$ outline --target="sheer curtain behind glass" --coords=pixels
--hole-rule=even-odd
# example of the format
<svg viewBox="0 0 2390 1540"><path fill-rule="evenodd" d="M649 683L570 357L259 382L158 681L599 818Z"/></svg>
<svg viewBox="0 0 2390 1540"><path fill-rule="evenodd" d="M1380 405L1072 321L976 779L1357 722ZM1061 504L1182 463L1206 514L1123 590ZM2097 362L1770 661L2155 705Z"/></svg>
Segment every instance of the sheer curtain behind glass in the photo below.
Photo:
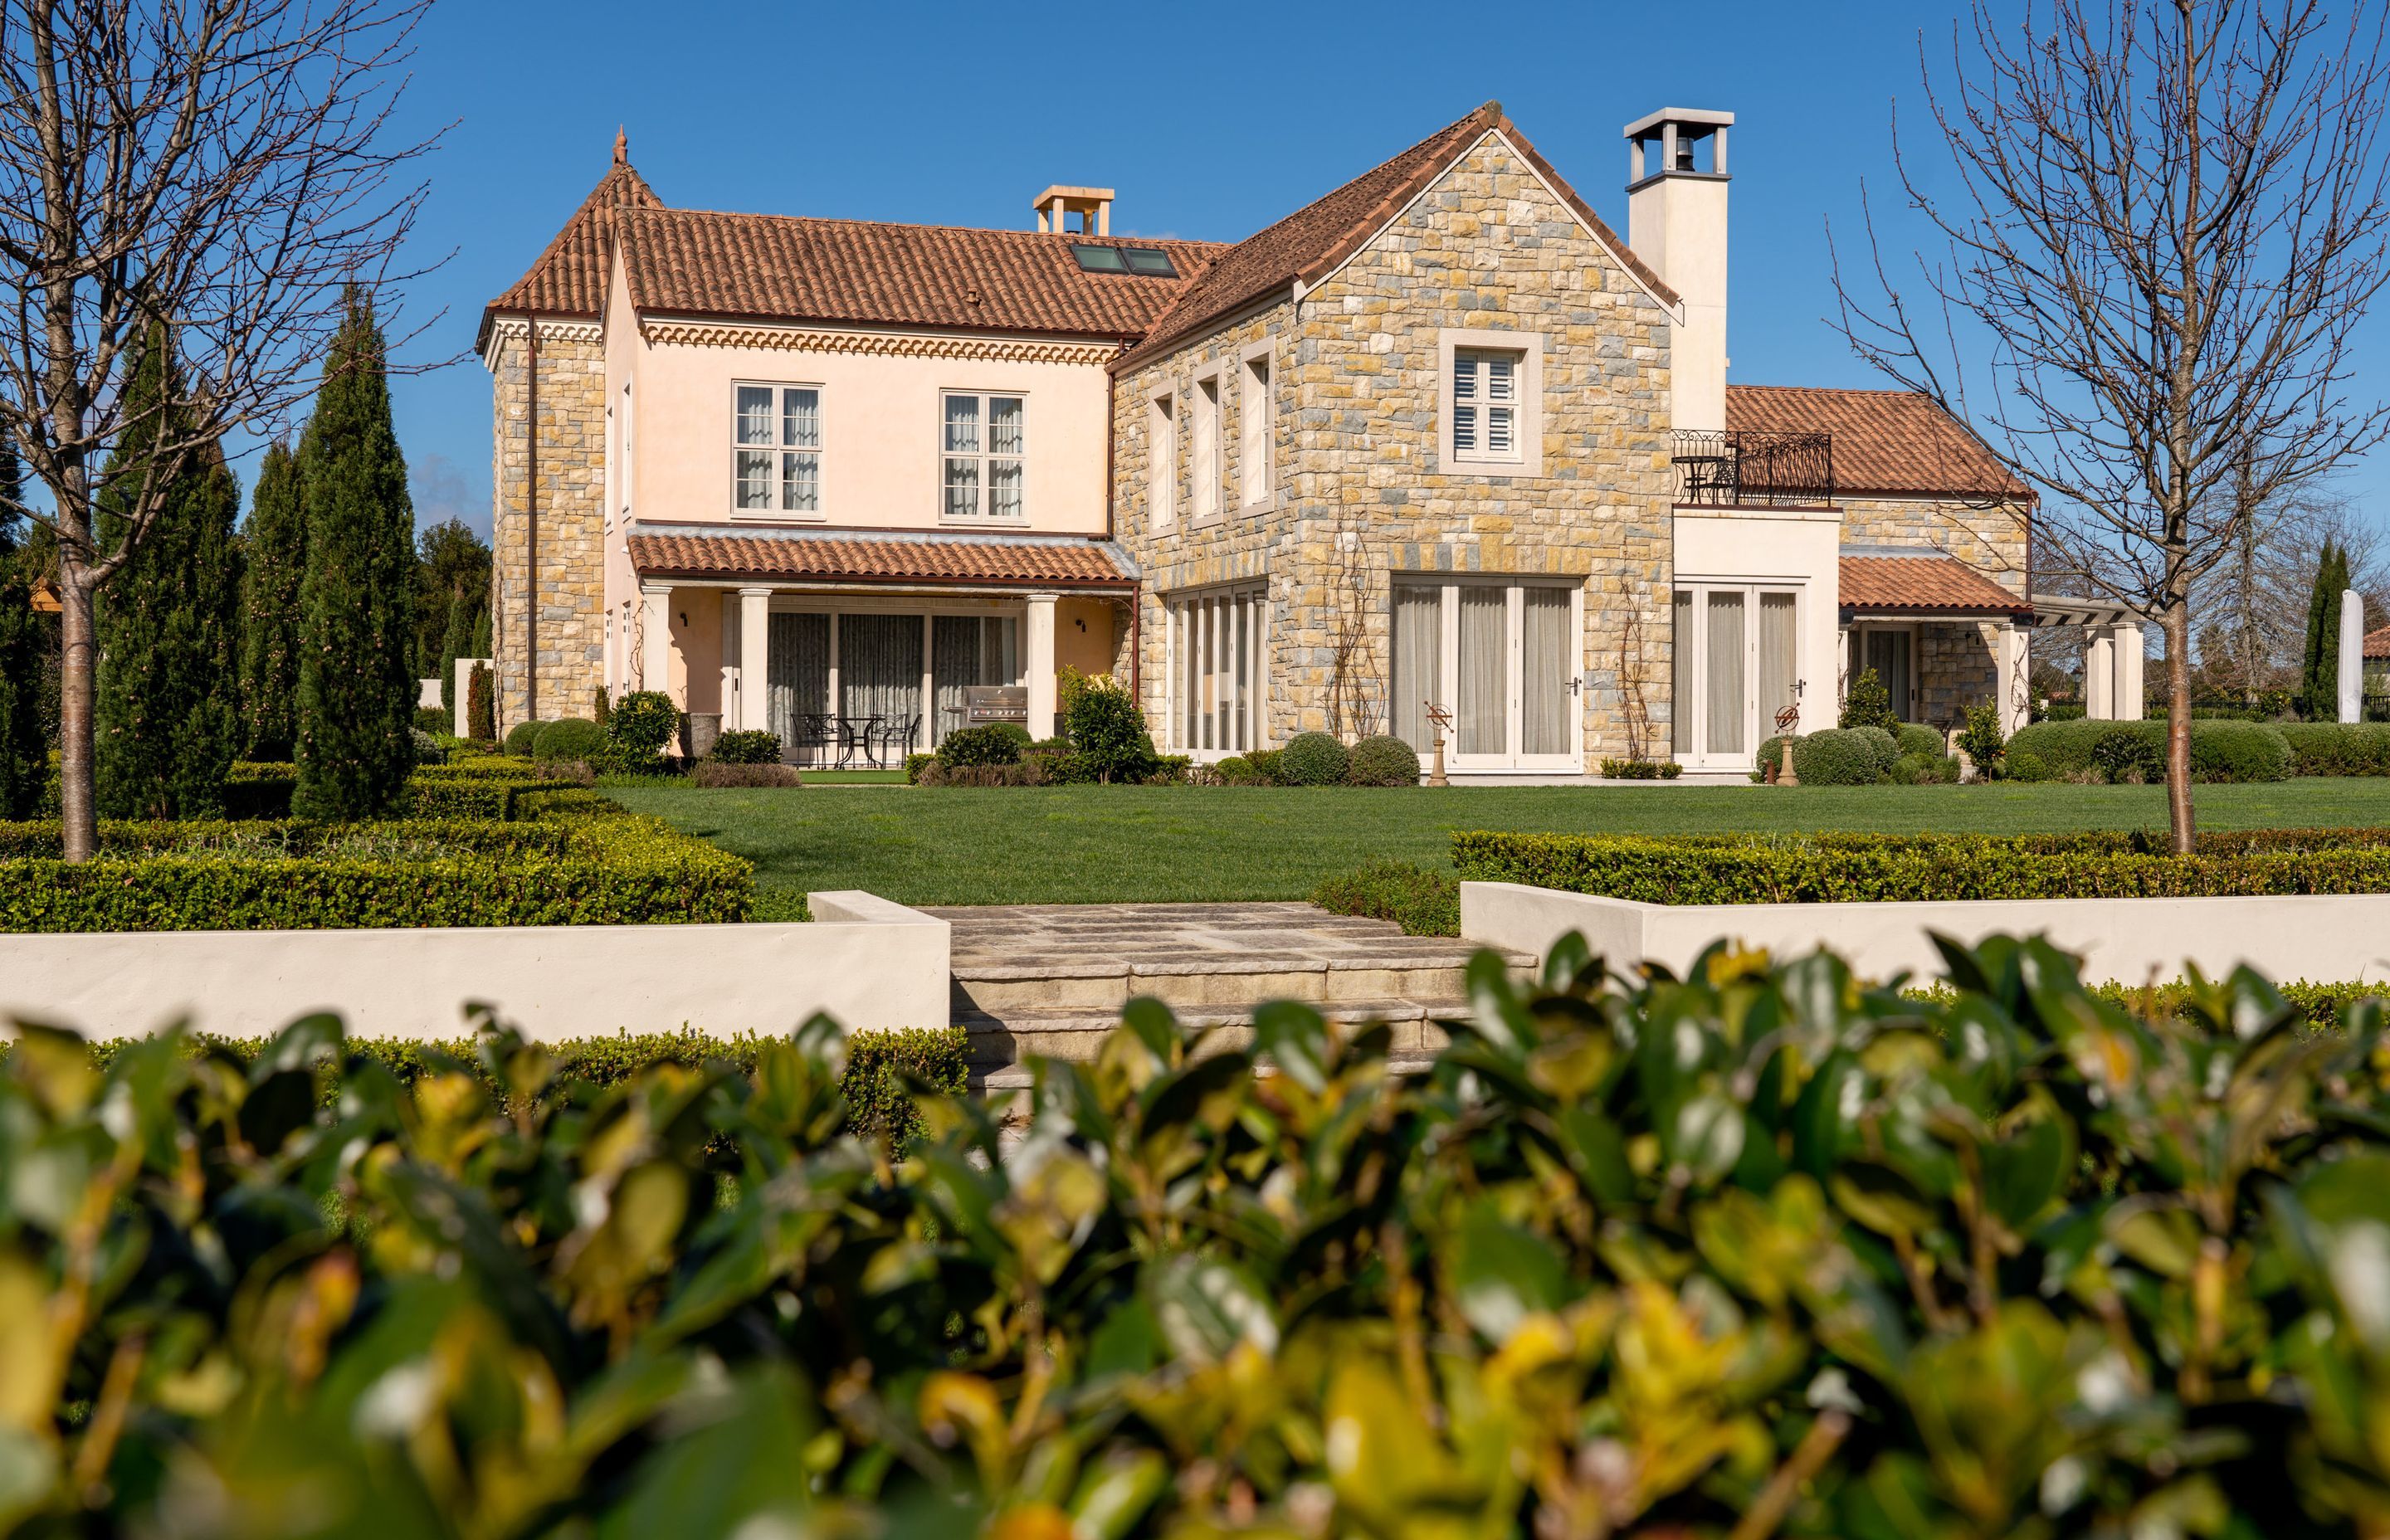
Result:
<svg viewBox="0 0 2390 1540"><path fill-rule="evenodd" d="M923 629L919 614L907 615L844 615L840 618L840 714L858 725L863 718L879 717L881 726L903 725L917 718L920 708Z"/></svg>
<svg viewBox="0 0 2390 1540"><path fill-rule="evenodd" d="M1758 647L1758 702L1761 729L1772 734L1777 714L1796 703L1794 688L1796 674L1796 596L1788 592L1765 592L1760 595Z"/></svg>
<svg viewBox="0 0 2390 1540"><path fill-rule="evenodd" d="M1424 756L1433 751L1434 727L1426 712L1430 702L1444 703L1440 681L1442 587L1409 583L1394 587L1394 641L1391 677L1393 731Z"/></svg>
<svg viewBox="0 0 2390 1540"><path fill-rule="evenodd" d="M1691 590L1678 589L1674 593L1671 651L1672 666L1671 732L1672 751L1677 753L1691 753L1693 747L1695 654L1696 635L1693 608L1695 596Z"/></svg>
<svg viewBox="0 0 2390 1540"><path fill-rule="evenodd" d="M1566 590L1530 587L1523 589L1523 753L1532 755L1564 755L1568 753L1568 681L1574 673L1569 657L1571 597Z"/></svg>
<svg viewBox="0 0 2390 1540"><path fill-rule="evenodd" d="M1508 752L1507 729L1508 709L1507 672L1508 593L1501 587L1465 585L1459 587L1458 751L1465 754L1500 755Z"/></svg>
<svg viewBox="0 0 2390 1540"><path fill-rule="evenodd" d="M818 745L801 745L797 717L828 712L829 616L819 614L775 614L768 618L765 709L770 731L779 738L785 750L809 760L820 752Z"/></svg>
<svg viewBox="0 0 2390 1540"><path fill-rule="evenodd" d="M1745 598L1741 591L1712 591L1708 596L1707 626L1707 751L1713 755L1741 754L1747 751L1746 722Z"/></svg>

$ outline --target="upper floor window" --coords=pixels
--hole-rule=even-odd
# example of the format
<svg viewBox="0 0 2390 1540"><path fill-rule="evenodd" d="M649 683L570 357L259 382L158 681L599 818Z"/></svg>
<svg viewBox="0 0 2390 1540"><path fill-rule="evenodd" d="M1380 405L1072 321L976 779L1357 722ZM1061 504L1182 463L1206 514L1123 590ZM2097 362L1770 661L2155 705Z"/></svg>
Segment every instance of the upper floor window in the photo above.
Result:
<svg viewBox="0 0 2390 1540"><path fill-rule="evenodd" d="M820 513L821 393L816 386L737 385L736 389L735 462L735 508L743 512Z"/></svg>
<svg viewBox="0 0 2390 1540"><path fill-rule="evenodd" d="M1149 523L1157 529L1173 523L1176 513L1177 442L1175 396L1166 391L1151 397L1150 404L1148 482Z"/></svg>
<svg viewBox="0 0 2390 1540"><path fill-rule="evenodd" d="M1221 471L1220 378L1216 373L1196 379L1191 463L1189 467L1193 518L1200 520L1221 512Z"/></svg>
<svg viewBox="0 0 2390 1540"><path fill-rule="evenodd" d="M1272 495L1272 443L1274 426L1270 355L1265 352L1246 357L1240 389L1240 463L1242 504L1249 507L1268 502Z"/></svg>
<svg viewBox="0 0 2390 1540"><path fill-rule="evenodd" d="M948 392L944 398L942 433L944 519L1018 521L1025 518L1024 479L1025 403L1022 396Z"/></svg>
<svg viewBox="0 0 2390 1540"><path fill-rule="evenodd" d="M1456 458L1510 461L1518 458L1518 388L1522 359L1518 353L1482 350L1457 351L1452 378L1452 437Z"/></svg>

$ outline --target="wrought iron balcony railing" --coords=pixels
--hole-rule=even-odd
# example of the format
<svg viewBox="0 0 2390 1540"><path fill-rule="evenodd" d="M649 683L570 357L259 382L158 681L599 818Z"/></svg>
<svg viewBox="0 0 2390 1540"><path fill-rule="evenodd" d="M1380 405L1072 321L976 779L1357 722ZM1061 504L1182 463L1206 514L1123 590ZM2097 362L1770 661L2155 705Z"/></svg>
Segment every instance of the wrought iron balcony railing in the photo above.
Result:
<svg viewBox="0 0 2390 1540"><path fill-rule="evenodd" d="M1717 506L1817 506L1831 504L1834 494L1831 436L1824 432L1707 431L1679 430L1675 435L1676 503Z"/></svg>

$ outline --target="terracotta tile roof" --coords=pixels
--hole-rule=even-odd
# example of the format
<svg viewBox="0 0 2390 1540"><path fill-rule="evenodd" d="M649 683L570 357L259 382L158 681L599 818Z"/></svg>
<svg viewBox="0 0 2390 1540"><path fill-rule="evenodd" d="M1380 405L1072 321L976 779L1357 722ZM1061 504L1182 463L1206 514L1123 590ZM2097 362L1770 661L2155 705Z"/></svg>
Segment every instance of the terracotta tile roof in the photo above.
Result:
<svg viewBox="0 0 2390 1540"><path fill-rule="evenodd" d="M492 313L531 311L548 315L594 318L601 314L609 277L609 212L614 208L662 209L662 201L619 152L618 159L526 273L485 309L482 327L485 337Z"/></svg>
<svg viewBox="0 0 2390 1540"><path fill-rule="evenodd" d="M2361 648L2361 656L2365 659L2390 659L2390 626L2385 626L2365 635Z"/></svg>
<svg viewBox="0 0 2390 1540"><path fill-rule="evenodd" d="M1844 555L1839 558L1839 603L1844 607L1874 611L1904 611L2026 616L2033 611L2028 602L1955 558L1937 554L1913 556Z"/></svg>
<svg viewBox="0 0 2390 1540"><path fill-rule="evenodd" d="M1973 433L1922 395L1903 391L1729 385L1727 390L1727 425L1729 430L1767 431L1824 431L1832 434L1833 472L1838 494L2033 499L2033 494Z"/></svg>
<svg viewBox="0 0 2390 1540"><path fill-rule="evenodd" d="M1307 284L1317 281L1353 254L1380 228L1488 132L1498 130L1637 276L1672 305L1678 298L1583 200L1505 117L1497 101L1489 103L1229 249L1195 279L1171 307L1155 319L1146 338L1113 366L1116 370L1158 354L1181 339L1201 332L1253 302L1300 279Z"/></svg>
<svg viewBox="0 0 2390 1540"><path fill-rule="evenodd" d="M663 314L948 327L1124 339L1139 336L1220 247L1211 242L1108 237L1101 243L1157 247L1170 254L1180 277L1085 272L1070 250L1076 237L1030 232L642 208L626 217L627 267L633 300L642 311Z"/></svg>
<svg viewBox="0 0 2390 1540"><path fill-rule="evenodd" d="M1111 544L1084 539L953 535L894 538L847 532L755 533L713 531L688 533L635 533L628 537L630 562L645 576L775 578L829 582L949 583L1126 588L1134 584L1133 570Z"/></svg>

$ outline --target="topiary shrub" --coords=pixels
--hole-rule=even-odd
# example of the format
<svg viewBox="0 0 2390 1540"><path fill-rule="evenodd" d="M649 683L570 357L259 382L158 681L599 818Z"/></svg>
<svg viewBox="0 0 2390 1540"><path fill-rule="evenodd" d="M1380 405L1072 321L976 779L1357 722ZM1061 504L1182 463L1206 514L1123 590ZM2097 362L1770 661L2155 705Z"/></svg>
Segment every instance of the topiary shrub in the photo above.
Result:
<svg viewBox="0 0 2390 1540"><path fill-rule="evenodd" d="M779 764L783 746L776 734L761 729L745 729L722 733L715 738L708 757L714 764L747 765Z"/></svg>
<svg viewBox="0 0 2390 1540"><path fill-rule="evenodd" d="M1258 784L1264 779L1246 757L1231 755L1216 763L1212 768L1214 774L1222 784L1235 786Z"/></svg>
<svg viewBox="0 0 2390 1540"><path fill-rule="evenodd" d="M1901 722L1892 727L1900 754L1905 756L1913 754L1937 758L1947 755L1947 740L1944 734L1923 724Z"/></svg>
<svg viewBox="0 0 2390 1540"><path fill-rule="evenodd" d="M538 761L560 762L576 761L585 764L603 755L608 744L606 731L593 721L581 718L566 718L546 725L533 740L532 756Z"/></svg>
<svg viewBox="0 0 2390 1540"><path fill-rule="evenodd" d="M2390 776L2390 724L2286 723L2277 726L2292 751L2291 775L2300 776Z"/></svg>
<svg viewBox="0 0 2390 1540"><path fill-rule="evenodd" d="M1286 785L1279 773L1283 750L1255 750L1250 751L1244 756L1261 784Z"/></svg>
<svg viewBox="0 0 2390 1540"><path fill-rule="evenodd" d="M504 752L508 755L527 759L532 757L534 743L541 730L549 724L536 721L527 721L517 725L507 733L503 745Z"/></svg>
<svg viewBox="0 0 2390 1540"><path fill-rule="evenodd" d="M1350 752L1346 778L1350 785L1373 787L1416 786L1420 783L1420 768L1418 753L1407 741L1395 737L1381 735L1363 738Z"/></svg>
<svg viewBox="0 0 2390 1540"><path fill-rule="evenodd" d="M1862 747L1873 755L1880 778L1888 776L1892 766L1899 758L1904 751L1895 734L1888 728L1870 725L1849 729L1857 735Z"/></svg>
<svg viewBox="0 0 2390 1540"><path fill-rule="evenodd" d="M652 690L629 692L614 704L604 729L610 759L615 767L636 771L662 755L680 731L682 712L667 694Z"/></svg>
<svg viewBox="0 0 2390 1540"><path fill-rule="evenodd" d="M1880 728L1826 729L1797 738L1794 749L1794 769L1801 783L1810 785L1874 785L1884 781L1900 756L1891 733ZM1780 740L1771 740L1780 756Z"/></svg>
<svg viewBox="0 0 2390 1540"><path fill-rule="evenodd" d="M2049 767L2039 755L2029 751L2020 751L2011 747L2004 758L2005 778L2020 782L2032 783L2048 781L2051 777Z"/></svg>
<svg viewBox="0 0 2390 1540"><path fill-rule="evenodd" d="M1877 727L1890 733L1900 725L1893 709L1888 689L1873 668L1866 668L1850 683L1839 721L1843 728Z"/></svg>
<svg viewBox="0 0 2390 1540"><path fill-rule="evenodd" d="M414 726L417 731L436 737L449 733L452 725L450 713L444 708L418 706L415 713Z"/></svg>
<svg viewBox="0 0 2390 1540"><path fill-rule="evenodd" d="M1007 723L962 728L949 735L938 748L938 759L951 767L1018 764L1030 740L1024 729Z"/></svg>
<svg viewBox="0 0 2390 1540"><path fill-rule="evenodd" d="M476 662L469 674L465 735L475 740L486 742L495 740L496 736L494 702L494 678L487 664Z"/></svg>
<svg viewBox="0 0 2390 1540"><path fill-rule="evenodd" d="M1333 736L1321 732L1307 732L1296 735L1279 753L1277 778L1282 784L1293 786L1325 786L1343 783L1349 767L1349 755L1344 746Z"/></svg>

